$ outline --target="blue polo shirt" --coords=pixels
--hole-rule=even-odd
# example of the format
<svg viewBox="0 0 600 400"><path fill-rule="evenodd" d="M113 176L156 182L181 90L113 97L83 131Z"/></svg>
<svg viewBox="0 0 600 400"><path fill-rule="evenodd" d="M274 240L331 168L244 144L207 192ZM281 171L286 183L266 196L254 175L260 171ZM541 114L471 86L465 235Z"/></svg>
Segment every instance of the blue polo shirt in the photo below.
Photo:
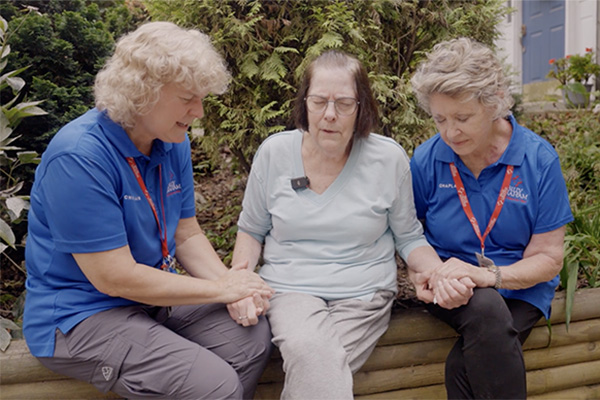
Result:
<svg viewBox="0 0 600 400"><path fill-rule="evenodd" d="M499 160L482 171L477 179L448 145L444 143L439 133L417 148L411 161L411 170L413 177L413 188L418 219L425 219L425 234L429 242L443 259L454 257L477 266L475 252L480 252L480 242L464 212L458 197L449 166L451 162L455 163L465 187L471 206L483 235L494 209L507 165L515 167L506 200L498 219L485 241L485 255L493 260L497 266L509 265L521 260L532 235L555 230L573 220L568 198L568 194L557 154L553 147L540 136L521 126L511 115L508 119L514 129L509 144ZM528 289L516 290L499 289L504 297L518 299L529 302L541 310L548 319L550 312L550 306L558 280L558 276L548 282L540 283Z"/></svg>
<svg viewBox="0 0 600 400"><path fill-rule="evenodd" d="M92 109L61 129L51 141L36 171L34 184L31 193L31 205L28 218L28 234L26 246L27 291L23 326L25 338L33 355L40 357L52 356L54 352L55 329L66 333L85 318L101 311L116 307L137 304L129 300L106 295L96 290L79 268L71 254L106 251L129 245L134 258L139 263L159 267L162 259L161 244L156 221L149 205L125 157L133 157L138 167L159 214L164 212L170 253L175 254L174 235L179 219L195 216L194 186L189 139L177 145L155 140L150 157L141 154L122 128L96 109Z"/></svg>

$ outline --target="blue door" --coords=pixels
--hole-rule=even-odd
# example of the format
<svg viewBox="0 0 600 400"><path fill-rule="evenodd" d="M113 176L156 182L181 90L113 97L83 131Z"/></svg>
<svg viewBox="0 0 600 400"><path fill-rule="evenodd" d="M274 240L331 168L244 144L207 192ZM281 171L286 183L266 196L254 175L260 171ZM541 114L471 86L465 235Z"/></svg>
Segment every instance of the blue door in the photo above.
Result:
<svg viewBox="0 0 600 400"><path fill-rule="evenodd" d="M523 84L543 81L550 68L549 60L553 58L560 58L564 56L565 38L565 0L524 0L523 5L523 38L522 42L523 48Z"/></svg>

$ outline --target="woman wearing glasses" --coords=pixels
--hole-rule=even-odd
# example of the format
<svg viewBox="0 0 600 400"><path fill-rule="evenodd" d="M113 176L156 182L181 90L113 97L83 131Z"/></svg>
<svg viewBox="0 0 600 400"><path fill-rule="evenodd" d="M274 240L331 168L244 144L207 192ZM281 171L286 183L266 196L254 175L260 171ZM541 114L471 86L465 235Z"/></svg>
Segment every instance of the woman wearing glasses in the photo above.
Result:
<svg viewBox="0 0 600 400"><path fill-rule="evenodd" d="M281 352L286 379L281 398L353 399L353 374L363 365L388 325L392 303L397 291L395 249L407 263L414 281L418 281L424 269L441 264L440 260L424 238L421 226L415 215L408 158L403 149L392 139L370 133L377 123L377 109L364 68L356 58L337 51L328 51L314 60L307 68L294 107L296 130L282 132L267 138L256 153L246 189L232 263L248 262L251 267L257 265L264 244L263 261L259 274L276 292L271 299L267 314L271 324L274 342ZM432 301L431 293L416 282L419 295ZM469 287L457 282L457 295L471 291Z"/></svg>

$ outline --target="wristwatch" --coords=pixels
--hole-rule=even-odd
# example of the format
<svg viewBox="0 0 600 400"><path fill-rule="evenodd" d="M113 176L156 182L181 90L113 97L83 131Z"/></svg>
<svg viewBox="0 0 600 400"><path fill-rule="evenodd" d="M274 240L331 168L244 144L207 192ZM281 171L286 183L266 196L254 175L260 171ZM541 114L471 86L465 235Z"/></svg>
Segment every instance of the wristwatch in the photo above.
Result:
<svg viewBox="0 0 600 400"><path fill-rule="evenodd" d="M502 281L502 277L500 269L494 264L492 264L487 267L489 271L493 272L495 275L495 281L494 288L497 289L501 288Z"/></svg>

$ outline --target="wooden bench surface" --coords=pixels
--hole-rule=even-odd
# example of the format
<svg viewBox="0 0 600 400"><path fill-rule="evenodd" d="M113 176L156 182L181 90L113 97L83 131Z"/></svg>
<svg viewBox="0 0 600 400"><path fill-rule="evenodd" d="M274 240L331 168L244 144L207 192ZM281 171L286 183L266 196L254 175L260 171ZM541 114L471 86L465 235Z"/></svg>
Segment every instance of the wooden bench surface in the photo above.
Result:
<svg viewBox="0 0 600 400"><path fill-rule="evenodd" d="M544 321L539 321L524 346L524 356L527 369L528 397L532 399L600 399L600 289L582 289L576 293L569 330L565 323L565 297L559 292L553 302L553 311L550 331ZM443 381L444 361L448 352L456 339L456 333L442 322L431 316L423 308L395 309L389 328L366 363L354 376L354 390L356 399L445 399ZM23 340L12 341L7 351L0 354L0 399L85 399L120 398L112 393L103 394L89 384L77 381L52 372L44 367L32 356ZM260 399L279 398L284 376L280 356L276 352L262 375L255 398Z"/></svg>

